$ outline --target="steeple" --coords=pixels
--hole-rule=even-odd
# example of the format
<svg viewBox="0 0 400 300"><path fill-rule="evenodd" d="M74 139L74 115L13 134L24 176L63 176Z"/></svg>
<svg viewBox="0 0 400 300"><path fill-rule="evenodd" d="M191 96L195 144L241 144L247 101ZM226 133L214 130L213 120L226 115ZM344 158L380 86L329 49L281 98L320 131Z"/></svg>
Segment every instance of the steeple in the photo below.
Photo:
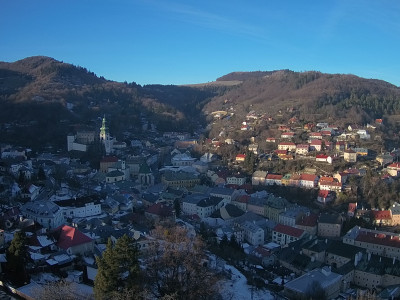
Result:
<svg viewBox="0 0 400 300"><path fill-rule="evenodd" d="M106 119L105 116L103 116L102 125L100 129L100 141L104 144L106 152L107 155L111 153L113 144L113 140L110 136L108 127L106 123Z"/></svg>
<svg viewBox="0 0 400 300"><path fill-rule="evenodd" d="M102 127L100 129L100 140L106 141L105 140L107 139L107 135L109 134L107 125L106 124L106 119L104 114L102 121Z"/></svg>

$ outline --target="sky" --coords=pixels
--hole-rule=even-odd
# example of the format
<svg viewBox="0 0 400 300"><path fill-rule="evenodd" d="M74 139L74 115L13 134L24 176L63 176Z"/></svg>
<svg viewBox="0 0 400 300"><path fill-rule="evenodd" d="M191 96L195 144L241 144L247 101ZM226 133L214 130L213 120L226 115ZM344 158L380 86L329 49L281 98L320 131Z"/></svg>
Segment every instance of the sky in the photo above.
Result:
<svg viewBox="0 0 400 300"><path fill-rule="evenodd" d="M0 61L12 62L31 56L42 55L85 68L109 80L133 82L140 84L190 84L214 81L219 77L234 71L266 71L284 69L296 71L320 71L326 73L354 74L361 77L381 79L400 87L400 0L350 0L311 1L288 0L284 1L252 0L204 0L200 1L188 0L78 0L0 0Z"/></svg>

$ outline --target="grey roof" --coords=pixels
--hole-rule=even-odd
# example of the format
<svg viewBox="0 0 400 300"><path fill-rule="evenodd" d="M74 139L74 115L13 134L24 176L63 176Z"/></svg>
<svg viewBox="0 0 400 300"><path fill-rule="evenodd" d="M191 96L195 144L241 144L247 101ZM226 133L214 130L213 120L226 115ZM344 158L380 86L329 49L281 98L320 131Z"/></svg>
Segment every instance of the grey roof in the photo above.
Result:
<svg viewBox="0 0 400 300"><path fill-rule="evenodd" d="M328 252L326 253L331 253L336 255L352 259L359 252L365 252L365 249L355 246L343 243L342 241L332 241L330 245L326 251Z"/></svg>
<svg viewBox="0 0 400 300"><path fill-rule="evenodd" d="M323 213L319 216L318 223L339 224L342 224L343 218L342 220L342 216L338 214L333 214Z"/></svg>
<svg viewBox="0 0 400 300"><path fill-rule="evenodd" d="M336 282L341 280L342 275L332 272L328 268L327 266L322 269L316 269L309 272L285 284L285 288L296 291L302 293L306 293L310 283L314 281L319 283L323 289L325 289Z"/></svg>
<svg viewBox="0 0 400 300"><path fill-rule="evenodd" d="M34 214L39 216L48 217L52 216L60 210L60 207L56 204L50 201L39 200L32 202L28 202L21 207L21 211L23 212L27 212L30 214Z"/></svg>
<svg viewBox="0 0 400 300"><path fill-rule="evenodd" d="M197 206L202 207L216 206L216 205L222 201L223 201L223 199L219 197L211 197L200 200L197 204Z"/></svg>
<svg viewBox="0 0 400 300"><path fill-rule="evenodd" d="M195 204L197 204L202 200L208 198L208 195L204 194L189 194L191 195L187 195L183 200L183 202Z"/></svg>
<svg viewBox="0 0 400 300"><path fill-rule="evenodd" d="M223 195L232 196L232 195L235 191L235 190L227 188L215 187L211 189L210 194L214 194Z"/></svg>

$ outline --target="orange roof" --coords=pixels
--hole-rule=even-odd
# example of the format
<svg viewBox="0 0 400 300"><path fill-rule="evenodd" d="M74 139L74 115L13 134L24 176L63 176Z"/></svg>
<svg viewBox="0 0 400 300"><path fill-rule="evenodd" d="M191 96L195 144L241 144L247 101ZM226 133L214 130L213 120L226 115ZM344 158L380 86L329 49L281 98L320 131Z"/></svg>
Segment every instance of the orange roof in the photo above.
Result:
<svg viewBox="0 0 400 300"><path fill-rule="evenodd" d="M300 180L310 181L314 181L317 177L316 175L312 174L307 174L303 173L302 175L301 173Z"/></svg>
<svg viewBox="0 0 400 300"><path fill-rule="evenodd" d="M277 174L268 174L266 177L266 179L277 180L281 180L283 177L283 175Z"/></svg>
<svg viewBox="0 0 400 300"><path fill-rule="evenodd" d="M290 236L297 237L301 237L301 236L304 232L304 230L297 228L281 224L277 224L274 228L273 230L277 232L285 234Z"/></svg>
<svg viewBox="0 0 400 300"><path fill-rule="evenodd" d="M323 176L321 178L320 176L320 181L325 181L334 182L335 180L333 177Z"/></svg>
<svg viewBox="0 0 400 300"><path fill-rule="evenodd" d="M390 220L391 218L391 211L389 210L380 211L376 210L373 210L372 213L375 220L384 220L382 219Z"/></svg>
<svg viewBox="0 0 400 300"><path fill-rule="evenodd" d="M61 226L53 230L56 234L57 242L57 246L65 250L66 250L71 247L81 245L87 243L92 242L92 239L81 232L77 229L73 227L66 225L61 225Z"/></svg>

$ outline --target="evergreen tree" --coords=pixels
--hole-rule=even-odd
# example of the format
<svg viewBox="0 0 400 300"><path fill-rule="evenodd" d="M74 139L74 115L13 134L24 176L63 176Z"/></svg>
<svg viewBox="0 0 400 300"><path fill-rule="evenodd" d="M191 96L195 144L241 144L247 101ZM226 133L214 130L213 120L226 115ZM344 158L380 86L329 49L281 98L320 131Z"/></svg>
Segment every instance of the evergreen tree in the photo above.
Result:
<svg viewBox="0 0 400 300"><path fill-rule="evenodd" d="M177 199L174 200L174 205L175 213L177 217L180 217L181 213L181 210L180 201Z"/></svg>
<svg viewBox="0 0 400 300"><path fill-rule="evenodd" d="M126 235L118 239L114 246L109 238L106 249L103 253L102 257L96 257L96 261L98 266L98 273L95 278L94 285L95 299L101 299L118 298L120 293L124 293L128 290L135 290L138 281L139 275L138 251L131 238Z"/></svg>
<svg viewBox="0 0 400 300"><path fill-rule="evenodd" d="M22 285L28 278L26 272L25 267L27 259L27 254L26 243L27 245L26 237L24 232L19 231L15 233L12 241L6 252L7 264L7 271L8 275L12 282L18 285Z"/></svg>
<svg viewBox="0 0 400 300"><path fill-rule="evenodd" d="M38 174L37 176L38 180L45 180L46 178L46 177L43 167L39 167Z"/></svg>

